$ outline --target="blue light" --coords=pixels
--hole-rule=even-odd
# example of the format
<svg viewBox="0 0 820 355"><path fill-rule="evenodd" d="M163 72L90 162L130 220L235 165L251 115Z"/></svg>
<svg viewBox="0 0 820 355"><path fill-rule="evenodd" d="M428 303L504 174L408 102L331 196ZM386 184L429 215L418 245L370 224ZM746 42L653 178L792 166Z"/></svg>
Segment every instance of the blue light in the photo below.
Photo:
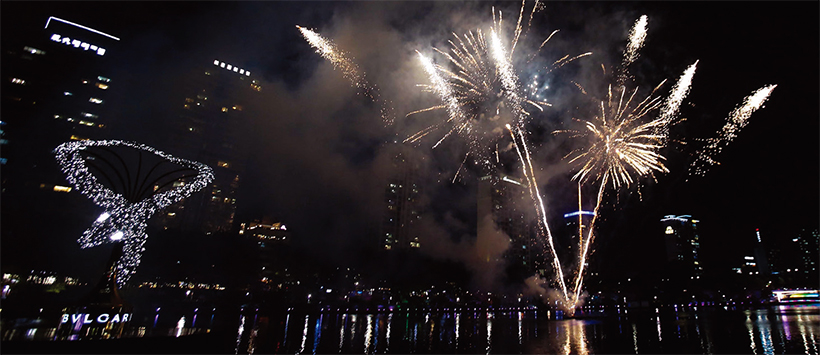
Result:
<svg viewBox="0 0 820 355"><path fill-rule="evenodd" d="M595 214L594 212L588 211L577 211L575 212L564 214L564 218L567 218L580 215L587 215L594 216Z"/></svg>

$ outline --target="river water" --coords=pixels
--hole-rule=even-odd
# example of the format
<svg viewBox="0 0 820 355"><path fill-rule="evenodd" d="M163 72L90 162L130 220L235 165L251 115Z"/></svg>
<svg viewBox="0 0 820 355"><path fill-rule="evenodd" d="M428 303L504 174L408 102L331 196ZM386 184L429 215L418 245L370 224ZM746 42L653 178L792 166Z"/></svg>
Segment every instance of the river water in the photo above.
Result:
<svg viewBox="0 0 820 355"><path fill-rule="evenodd" d="M529 309L427 310L352 314L335 312L292 312L266 317L252 311L240 315L234 352L239 353L520 353L558 354L695 353L804 354L817 354L820 334L820 305L776 306L759 309L734 309L727 307L666 307L655 309L630 309L614 314L565 319L548 312Z"/></svg>

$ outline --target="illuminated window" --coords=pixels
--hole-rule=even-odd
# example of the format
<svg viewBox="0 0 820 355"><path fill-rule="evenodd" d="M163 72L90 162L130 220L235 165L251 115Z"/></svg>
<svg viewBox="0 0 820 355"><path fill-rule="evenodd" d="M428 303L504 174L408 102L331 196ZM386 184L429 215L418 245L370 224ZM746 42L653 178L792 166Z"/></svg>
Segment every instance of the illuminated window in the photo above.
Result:
<svg viewBox="0 0 820 355"><path fill-rule="evenodd" d="M169 217L173 217L177 214L174 212L170 212L166 215Z"/></svg>
<svg viewBox="0 0 820 355"><path fill-rule="evenodd" d="M218 164L218 166L225 168L228 168L229 167L229 163L224 161L219 161Z"/></svg>
<svg viewBox="0 0 820 355"><path fill-rule="evenodd" d="M243 107L240 105L236 105L232 107L234 110L241 111L243 110Z"/></svg>
<svg viewBox="0 0 820 355"><path fill-rule="evenodd" d="M186 98L185 101L187 103L189 103L194 102L194 99L190 98Z"/></svg>
<svg viewBox="0 0 820 355"><path fill-rule="evenodd" d="M186 104L184 106L185 109L190 109L190 105Z"/></svg>
<svg viewBox="0 0 820 355"><path fill-rule="evenodd" d="M54 119L58 119L62 117L63 116L58 115L54 115Z"/></svg>
<svg viewBox="0 0 820 355"><path fill-rule="evenodd" d="M82 84L87 84L88 82L88 80L82 80Z"/></svg>
<svg viewBox="0 0 820 355"><path fill-rule="evenodd" d="M87 138L83 138L75 135L73 135L69 138L72 140L87 140Z"/></svg>
<svg viewBox="0 0 820 355"><path fill-rule="evenodd" d="M95 97L91 97L90 99L89 97L89 102L96 103L94 104L99 104L103 103L103 100Z"/></svg>
<svg viewBox="0 0 820 355"><path fill-rule="evenodd" d="M53 189L53 191L58 192L69 192L73 189L70 187L63 186L57 185L55 185Z"/></svg>
<svg viewBox="0 0 820 355"><path fill-rule="evenodd" d="M28 52L32 54L45 55L46 53L46 52L32 47L26 46L24 47L24 51Z"/></svg>
<svg viewBox="0 0 820 355"><path fill-rule="evenodd" d="M222 107L222 112L228 112L228 108L226 107Z"/></svg>
<svg viewBox="0 0 820 355"><path fill-rule="evenodd" d="M107 90L108 89L108 85L104 84L98 82L97 84L96 82L96 86L101 89L103 90Z"/></svg>
<svg viewBox="0 0 820 355"><path fill-rule="evenodd" d="M11 82L15 84L25 85L26 81L23 79L17 78L13 78L12 77Z"/></svg>
<svg viewBox="0 0 820 355"><path fill-rule="evenodd" d="M81 114L85 117L90 118L98 118L98 115L85 112L84 112Z"/></svg>
<svg viewBox="0 0 820 355"><path fill-rule="evenodd" d="M68 96L73 96L73 93L67 91L63 93L65 94L63 95Z"/></svg>
<svg viewBox="0 0 820 355"><path fill-rule="evenodd" d="M100 76L97 77L97 78L99 81L106 82L106 83L111 81L112 80L106 77Z"/></svg>
<svg viewBox="0 0 820 355"><path fill-rule="evenodd" d="M93 126L94 124L94 122L84 121L85 120L81 120L80 119L79 124L89 126Z"/></svg>

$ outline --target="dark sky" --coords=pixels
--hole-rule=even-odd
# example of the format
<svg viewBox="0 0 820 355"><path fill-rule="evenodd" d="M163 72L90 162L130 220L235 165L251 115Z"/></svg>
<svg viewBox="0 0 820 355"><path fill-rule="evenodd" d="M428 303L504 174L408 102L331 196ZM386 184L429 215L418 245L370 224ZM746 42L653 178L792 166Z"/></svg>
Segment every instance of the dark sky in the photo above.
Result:
<svg viewBox="0 0 820 355"><path fill-rule="evenodd" d="M123 78L133 99L123 104L121 137L158 145L155 132L141 120L163 120L180 99L172 97L174 81L184 77L191 67L218 58L250 68L264 88L257 106L263 114L250 120L245 136L254 148L239 204L240 221L267 216L288 224L304 245L311 245L315 258L343 264L366 257L361 246L375 244L382 190L378 186L388 172L387 153L380 143L406 137L442 118L433 113L404 121L404 113L437 104L437 98L415 86L427 81L413 51L431 52L431 46L444 47L451 34L489 27L492 4L504 11L504 21L514 21L519 7L517 2L12 2L2 2L3 32L38 34L48 16L62 17L122 38L115 78ZM550 74L552 108L533 117L531 138L542 191L555 217L571 209L576 198L558 138L543 133L568 126L578 100L570 79L590 88L603 88L600 67L618 65L629 28L640 15L649 15L649 33L641 55L631 68L637 86L647 89L668 78L673 83L688 65L700 60L690 95L681 110L683 121L674 132L687 146L674 145L666 153L670 172L647 184L640 193L610 195L596 255L623 270L649 267L654 258L622 258L626 255L658 253L658 220L665 214L690 214L702 221L703 250L720 268L738 264L759 227L765 238L787 241L801 228L817 228L820 211L818 139L818 2L551 2L533 18L533 27L521 46L535 46L555 29L561 30L542 51L535 63L551 63L565 54L595 53ZM471 256L481 247L461 235L475 234L474 169L458 183L450 183L465 151L464 142L456 136L433 152L430 148L444 132L437 132L414 149L423 162L424 200L429 202L424 249L433 257L465 263L470 271ZM778 84L769 101L716 160L722 162L704 177L687 178L688 164L700 138L712 137L733 108L755 90L768 84ZM377 107L366 100L300 37L296 24L315 29L349 52L398 113L399 121L389 128L380 123Z"/></svg>

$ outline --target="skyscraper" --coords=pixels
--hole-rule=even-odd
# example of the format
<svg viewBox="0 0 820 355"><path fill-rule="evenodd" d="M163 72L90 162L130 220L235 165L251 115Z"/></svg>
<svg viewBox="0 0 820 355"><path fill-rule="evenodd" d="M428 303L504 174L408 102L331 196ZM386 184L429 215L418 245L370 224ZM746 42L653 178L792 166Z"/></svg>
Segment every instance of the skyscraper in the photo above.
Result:
<svg viewBox="0 0 820 355"><path fill-rule="evenodd" d="M687 277L693 279L698 278L702 275L703 271L699 256L700 244L697 228L698 220L693 219L691 215L666 215L661 220L663 228L666 248L667 261L674 272L680 276Z"/></svg>
<svg viewBox="0 0 820 355"><path fill-rule="evenodd" d="M816 229L812 230L802 229L797 237L791 240L798 245L800 270L805 274L814 275L818 275L818 253L820 242L820 232Z"/></svg>
<svg viewBox="0 0 820 355"><path fill-rule="evenodd" d="M767 249L762 241L759 229L756 229L755 233L756 235L756 241L754 251L754 257L758 270L757 270L761 275L768 276L772 274L772 268L767 251Z"/></svg>
<svg viewBox="0 0 820 355"><path fill-rule="evenodd" d="M215 178L210 187L167 209L160 223L167 227L190 231L197 231L209 234L217 232L229 232L233 227L236 209L238 191L242 175L245 170L245 160L243 140L238 137L242 124L250 114L248 102L261 91L261 87L248 70L220 60L203 61L203 65L194 69L178 98L179 116L170 123L171 136L167 150L172 154L201 162L214 168Z"/></svg>
<svg viewBox="0 0 820 355"><path fill-rule="evenodd" d="M111 58L116 52L120 38L82 24L55 17L42 18L41 29L32 33L17 33L13 36L4 36L2 46L2 71L4 75L2 87L2 134L3 156L0 160L2 164L12 163L4 174L4 190L10 174L14 188L38 188L51 189L65 184L64 176L57 170L51 169L51 150L61 143L71 140L109 138L110 126L115 124L115 107L112 103L122 91L110 74L115 64Z"/></svg>
<svg viewBox="0 0 820 355"><path fill-rule="evenodd" d="M421 218L418 202L420 191L416 176L418 168L418 164L409 153L404 146L394 145L392 153L392 171L384 188L384 206L383 218L379 235L379 243L384 250L402 250L420 248L422 242L421 237L413 231L412 227L415 221Z"/></svg>

